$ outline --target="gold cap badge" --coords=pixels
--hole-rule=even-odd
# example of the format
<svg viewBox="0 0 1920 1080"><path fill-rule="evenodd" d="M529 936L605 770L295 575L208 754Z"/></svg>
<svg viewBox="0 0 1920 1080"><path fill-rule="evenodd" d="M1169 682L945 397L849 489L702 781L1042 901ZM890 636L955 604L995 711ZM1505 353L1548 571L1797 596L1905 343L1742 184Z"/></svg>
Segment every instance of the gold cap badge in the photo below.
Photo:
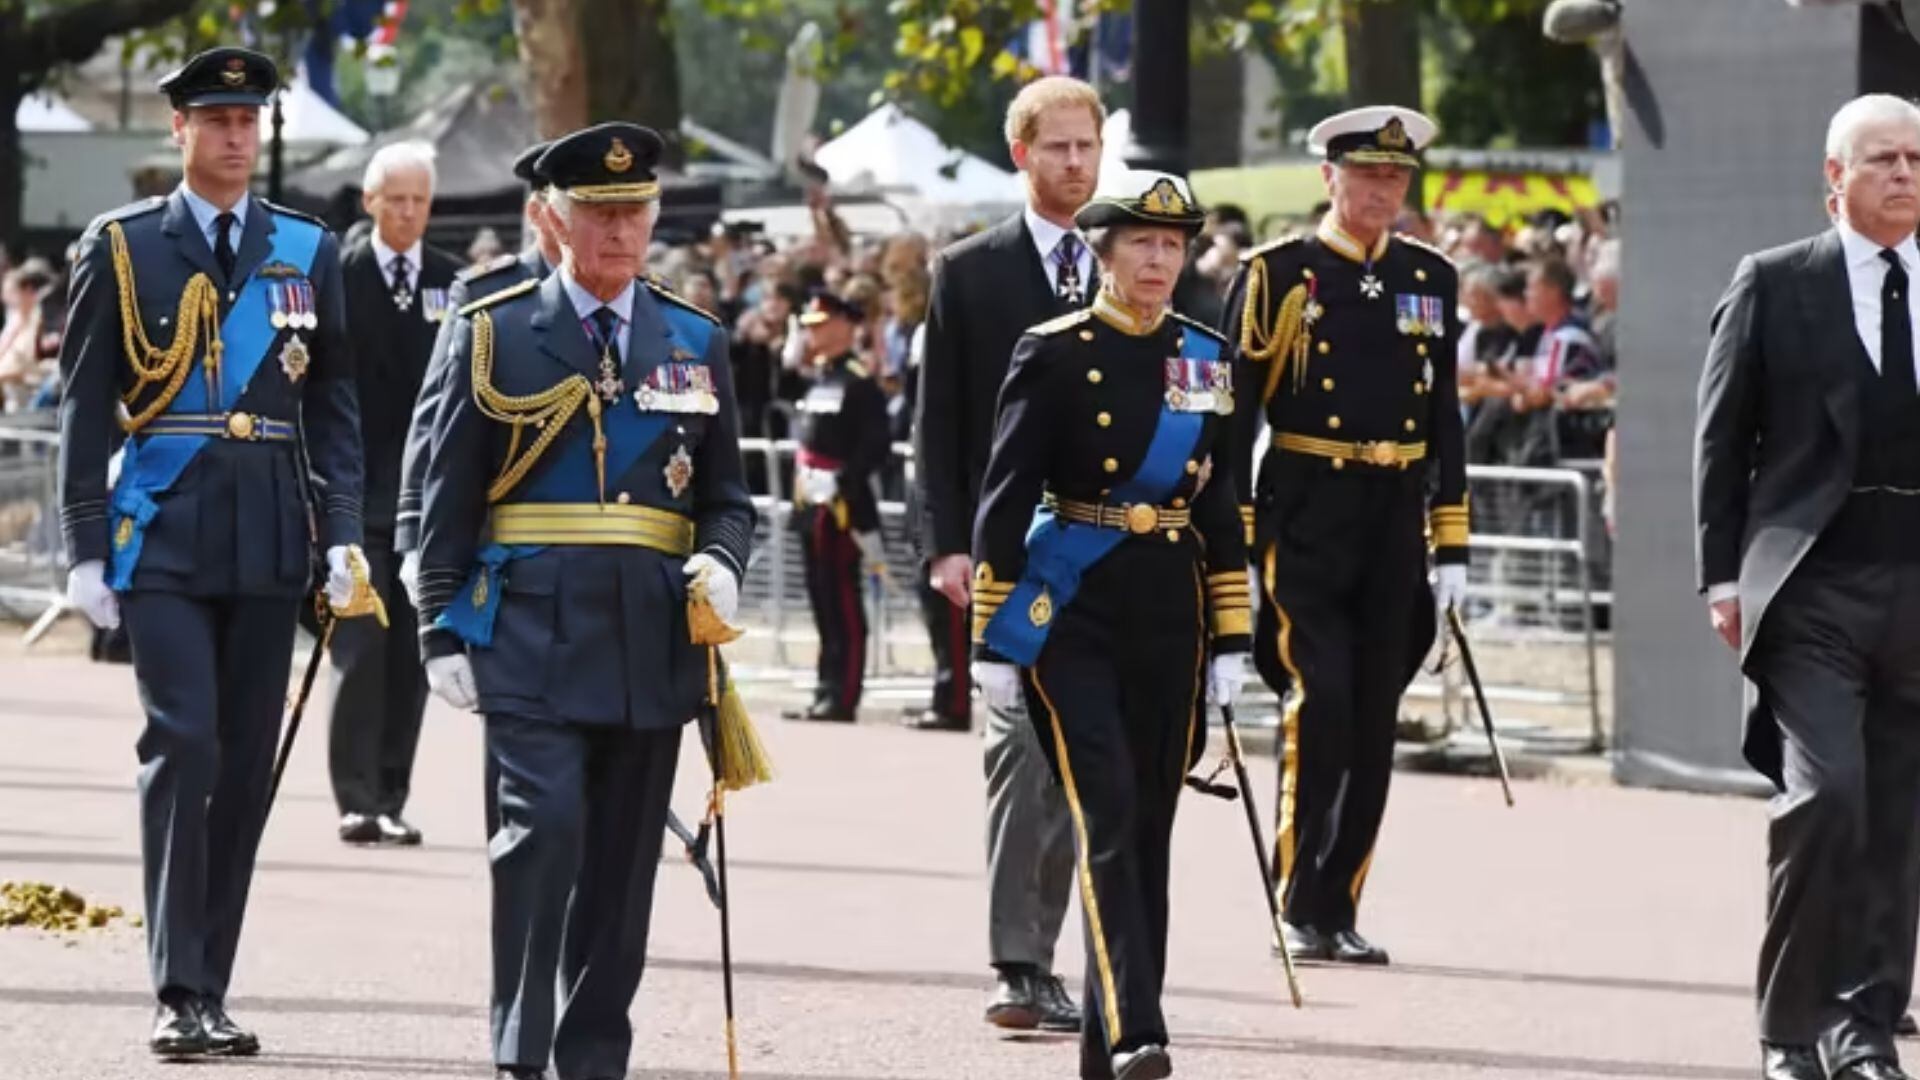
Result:
<svg viewBox="0 0 1920 1080"><path fill-rule="evenodd" d="M239 87L246 81L245 62L239 56L227 60L226 69L221 74L221 78L224 84L230 87Z"/></svg>
<svg viewBox="0 0 1920 1080"><path fill-rule="evenodd" d="M607 170L616 174L623 174L632 168L634 161L633 155L620 138L614 137L611 146L602 159Z"/></svg>
<svg viewBox="0 0 1920 1080"><path fill-rule="evenodd" d="M1171 180L1163 177L1142 197L1142 207L1147 213L1166 215L1185 215L1188 211L1187 203Z"/></svg>
<svg viewBox="0 0 1920 1080"><path fill-rule="evenodd" d="M1400 117L1392 117L1378 133L1376 140L1379 146L1392 150L1405 150L1409 145L1410 141Z"/></svg>

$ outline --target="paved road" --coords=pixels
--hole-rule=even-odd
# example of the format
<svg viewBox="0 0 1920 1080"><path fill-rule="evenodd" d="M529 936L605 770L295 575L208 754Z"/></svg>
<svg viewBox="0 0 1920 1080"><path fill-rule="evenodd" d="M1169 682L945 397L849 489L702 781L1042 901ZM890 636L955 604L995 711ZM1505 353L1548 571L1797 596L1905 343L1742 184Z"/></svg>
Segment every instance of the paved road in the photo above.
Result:
<svg viewBox="0 0 1920 1080"><path fill-rule="evenodd" d="M1391 971L1306 970L1307 1009L1286 1009L1238 807L1189 796L1178 825L1169 1011L1178 1076L1209 1079L1446 1080L1458 1077L1663 1077L1740 1080L1755 1074L1748 983L1760 915L1762 807L1752 802L1538 782L1521 784L1515 812L1484 779L1402 776L1368 887L1366 929L1395 952ZM748 1077L895 1080L1072 1078L1076 1049L1067 1038L1003 1039L978 1022L985 993L980 749L976 736L800 726L768 719L761 725L783 779L732 801L742 1052ZM485 1038L487 894L479 797L480 744L474 720L436 706L428 719L412 815L429 842L415 852L346 849L333 841L319 724L307 732L265 843L232 1009L261 1033L269 1055L201 1070L222 1080L490 1076ZM95 900L139 906L133 742L138 727L130 672L66 659L0 661L0 879L43 879L71 885ZM0 931L0 1058L8 1078L189 1076L194 1069L149 1065L142 1049L149 1007L139 931L125 928L66 938L25 931ZM649 973L637 1004L635 1077L724 1079L716 922L694 871L678 861L663 868ZM686 817L698 811L701 771L689 752L675 803ZM1076 930L1059 963L1077 977L1082 961ZM1270 809L1273 763L1255 770Z"/></svg>

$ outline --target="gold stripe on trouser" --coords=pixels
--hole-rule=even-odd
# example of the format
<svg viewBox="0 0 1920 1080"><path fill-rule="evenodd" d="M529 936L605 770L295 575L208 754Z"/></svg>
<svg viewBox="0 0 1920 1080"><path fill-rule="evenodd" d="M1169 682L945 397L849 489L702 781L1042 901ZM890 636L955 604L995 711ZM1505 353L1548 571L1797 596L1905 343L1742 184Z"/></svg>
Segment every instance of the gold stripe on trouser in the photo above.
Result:
<svg viewBox="0 0 1920 1080"><path fill-rule="evenodd" d="M1370 869L1373 860L1375 849L1370 847L1350 884L1350 898L1357 909Z"/></svg>
<svg viewBox="0 0 1920 1080"><path fill-rule="evenodd" d="M1175 803L1185 788L1185 776L1190 764L1194 736L1198 720L1206 708L1204 679L1207 653L1207 606L1198 563L1194 567L1196 594L1196 652L1194 692L1189 695L1188 701L1198 700L1198 707L1189 708L1189 720L1183 754L1177 768L1175 779Z"/></svg>
<svg viewBox="0 0 1920 1080"><path fill-rule="evenodd" d="M1282 722L1281 789L1275 837L1278 879L1274 886L1277 899L1284 914L1287 888L1291 880L1295 855L1295 836L1299 775L1299 736L1300 718L1307 696L1304 680L1292 657L1290 645L1292 621L1278 601L1274 586L1277 544L1268 548L1263 561L1263 588L1280 621L1277 637L1278 658L1292 680L1294 693L1284 713Z"/></svg>
<svg viewBox="0 0 1920 1080"><path fill-rule="evenodd" d="M1122 1038L1115 981L1091 871L1090 842L1059 714L1045 690L1036 664L1030 672L1031 681L1049 715L1063 786L1078 839L1077 860L1084 909L1094 948L1094 957L1103 992L1109 1046L1117 1044Z"/></svg>

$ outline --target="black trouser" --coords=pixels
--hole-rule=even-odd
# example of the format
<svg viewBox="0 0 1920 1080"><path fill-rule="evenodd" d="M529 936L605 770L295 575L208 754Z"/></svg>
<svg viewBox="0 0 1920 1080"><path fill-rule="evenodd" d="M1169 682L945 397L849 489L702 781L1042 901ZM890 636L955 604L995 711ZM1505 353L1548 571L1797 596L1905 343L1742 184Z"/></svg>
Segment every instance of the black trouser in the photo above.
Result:
<svg viewBox="0 0 1920 1080"><path fill-rule="evenodd" d="M1287 455L1274 458L1286 479L1273 503L1278 517L1262 524L1263 549L1255 555L1263 589L1253 653L1263 678L1277 691L1294 689L1281 723L1281 769L1274 868L1285 916L1290 923L1329 932L1352 929L1388 796L1399 703L1413 670L1410 658L1420 605L1431 602L1425 586L1424 499L1418 472L1333 471L1317 459Z"/></svg>
<svg viewBox="0 0 1920 1080"><path fill-rule="evenodd" d="M819 641L815 703L846 714L854 713L862 697L867 638L867 624L861 589L861 555L850 530L841 526L831 506L817 506L803 510L798 518L801 528L807 587Z"/></svg>
<svg viewBox="0 0 1920 1080"><path fill-rule="evenodd" d="M918 588L921 610L934 662L935 670L930 710L946 719L962 723L971 722L971 687L968 666L970 651L969 610L956 606L930 583L931 561L922 564Z"/></svg>
<svg viewBox="0 0 1920 1080"><path fill-rule="evenodd" d="M329 651L333 666L329 767L336 803L341 813L400 814L406 803L428 690L419 653L417 617L398 578L399 557L394 553L392 532L368 532L365 549L372 584L386 606L390 626L384 629L372 618L343 619L335 627Z"/></svg>
<svg viewBox="0 0 1920 1080"><path fill-rule="evenodd" d="M138 590L121 594L120 601L147 723L138 743L143 870L151 973L155 991L162 996L187 993L223 1000L230 982L258 845L266 818L271 770L287 691L297 598L201 597Z"/></svg>
<svg viewBox="0 0 1920 1080"><path fill-rule="evenodd" d="M1170 847L1175 812L1186 772L1205 737L1199 728L1206 640L1201 575L1193 538L1168 545L1158 535L1130 540L1089 571L1073 601L1060 611L1037 664L1026 673L1030 715L1065 789L1073 828L1089 961L1083 1001L1081 1076L1087 1080L1111 1078L1111 1054L1168 1041L1161 1001L1168 938Z"/></svg>
<svg viewBox="0 0 1920 1080"><path fill-rule="evenodd" d="M1920 564L1869 564L1831 560L1818 545L1789 578L1766 612L1745 665L1782 737L1785 789L1769 803L1767 926L1759 957L1758 999L1761 1037L1779 1045L1817 1045L1830 1073L1865 1057L1895 1058L1893 1028L1910 999L1920 903Z"/></svg>
<svg viewBox="0 0 1920 1080"><path fill-rule="evenodd" d="M486 719L486 743L497 770L499 827L491 838L493 980L491 1018L496 1064L545 1069L550 1055L561 1080L594 1080L627 1075L632 1037L629 1012L644 969L655 881L682 730L647 731L573 725L491 713Z"/></svg>

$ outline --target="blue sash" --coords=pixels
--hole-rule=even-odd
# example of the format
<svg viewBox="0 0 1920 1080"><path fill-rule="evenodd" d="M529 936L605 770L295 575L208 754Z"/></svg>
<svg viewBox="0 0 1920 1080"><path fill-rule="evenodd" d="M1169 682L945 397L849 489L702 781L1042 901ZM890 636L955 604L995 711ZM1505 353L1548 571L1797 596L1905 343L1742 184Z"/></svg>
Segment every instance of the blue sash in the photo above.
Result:
<svg viewBox="0 0 1920 1080"><path fill-rule="evenodd" d="M475 569L458 594L435 622L472 646L489 647L510 562L546 551L545 545L488 545L480 551ZM584 429L556 442L542 463L522 485L514 502L591 503L600 501L590 435ZM607 438L607 477L618 478L631 469L657 441L674 419L671 413L640 411L628 394L602 414L602 426ZM668 328L669 350L674 354L686 353L703 361L715 325L704 317L670 302L658 302ZM635 303L641 303L654 294L637 288Z"/></svg>
<svg viewBox="0 0 1920 1080"><path fill-rule="evenodd" d="M142 551L145 531L160 509L154 497L168 491L210 439L206 436L169 436L148 439L135 434L124 443L119 478L109 502L115 523L108 584L116 590L129 589ZM201 372L190 374L165 412L187 414L224 413L233 410L281 332L272 328L270 294L273 283L255 274L241 287L219 329L223 345L220 401L209 401L202 357ZM304 276L310 276L312 263L324 231L318 224L276 213L268 257L263 263L291 264ZM273 213L270 209L255 201L254 212Z"/></svg>
<svg viewBox="0 0 1920 1080"><path fill-rule="evenodd" d="M1052 627L1076 594L1083 575L1131 534L1115 529L1063 521L1044 505L1037 509L1026 539L1027 562L1022 578L983 631L986 645L1023 668L1034 665ZM1111 490L1108 504L1164 503L1185 477L1185 464L1190 460L1205 423L1204 413L1177 411L1163 405L1152 441L1137 472ZM1187 334L1189 359L1217 360L1220 343L1206 334Z"/></svg>

